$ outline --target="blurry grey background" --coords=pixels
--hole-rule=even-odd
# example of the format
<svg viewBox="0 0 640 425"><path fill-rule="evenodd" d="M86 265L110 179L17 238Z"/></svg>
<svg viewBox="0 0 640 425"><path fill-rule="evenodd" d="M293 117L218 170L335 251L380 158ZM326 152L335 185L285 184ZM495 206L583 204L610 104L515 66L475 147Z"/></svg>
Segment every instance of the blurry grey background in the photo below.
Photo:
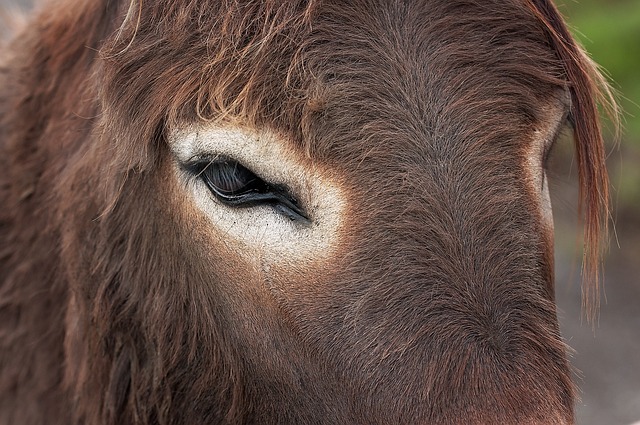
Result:
<svg viewBox="0 0 640 425"><path fill-rule="evenodd" d="M609 165L614 211L612 221L615 225L605 266L605 289L599 317L595 330L581 318L580 264L581 257L577 216L577 184L571 142L568 138L553 149L550 177L556 232L556 290L559 316L564 337L574 351L571 362L576 369L576 379L581 391L581 398L576 407L578 425L627 425L640 419L640 106L640 0L557 0L560 9L567 19L574 34L610 76L624 110L623 123L625 128L619 147L615 147L610 132L608 136ZM31 7L31 0L0 0L0 7L10 4Z"/></svg>

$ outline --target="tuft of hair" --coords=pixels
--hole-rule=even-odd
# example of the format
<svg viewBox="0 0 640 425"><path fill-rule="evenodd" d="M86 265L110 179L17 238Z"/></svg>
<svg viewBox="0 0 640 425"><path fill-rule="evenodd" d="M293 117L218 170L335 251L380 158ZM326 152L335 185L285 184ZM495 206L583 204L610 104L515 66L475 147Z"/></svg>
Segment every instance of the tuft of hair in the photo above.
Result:
<svg viewBox="0 0 640 425"><path fill-rule="evenodd" d="M571 97L570 123L572 123L580 189L579 206L579 214L584 222L583 239L582 283L582 305L588 321L593 323L597 316L600 303L601 269L602 258L606 245L610 212L609 182L606 167L606 155L600 119L599 105L601 106L614 124L617 136L620 112L613 91L599 68L571 35L559 11L553 3L541 0L531 0L529 6L545 26L549 38L549 42L556 52L564 67Z"/></svg>

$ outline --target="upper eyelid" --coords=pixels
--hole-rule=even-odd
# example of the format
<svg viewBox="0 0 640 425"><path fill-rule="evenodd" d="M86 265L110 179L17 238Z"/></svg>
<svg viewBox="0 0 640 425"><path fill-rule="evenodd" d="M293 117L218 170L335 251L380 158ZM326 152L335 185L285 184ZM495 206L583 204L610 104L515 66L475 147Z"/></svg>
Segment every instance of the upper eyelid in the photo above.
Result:
<svg viewBox="0 0 640 425"><path fill-rule="evenodd" d="M191 166L199 164L206 162L212 163L224 156L217 154L203 154L199 153L193 155L184 161L180 161L180 163L187 166Z"/></svg>
<svg viewBox="0 0 640 425"><path fill-rule="evenodd" d="M288 188L288 186L280 183L270 181L259 174L249 167L243 164L242 161L236 159L230 156L219 154L197 154L192 156L181 164L183 168L192 173L196 177L200 177L203 172L210 166L216 162L221 161L227 161L232 162L243 167L255 176L270 186L276 188ZM193 172L196 167L200 167L204 162L208 163L197 173Z"/></svg>
<svg viewBox="0 0 640 425"><path fill-rule="evenodd" d="M178 164L180 168L191 176L191 178L198 179L202 179L203 175L210 166L216 162L221 156L219 155L212 156L194 155L187 160Z"/></svg>

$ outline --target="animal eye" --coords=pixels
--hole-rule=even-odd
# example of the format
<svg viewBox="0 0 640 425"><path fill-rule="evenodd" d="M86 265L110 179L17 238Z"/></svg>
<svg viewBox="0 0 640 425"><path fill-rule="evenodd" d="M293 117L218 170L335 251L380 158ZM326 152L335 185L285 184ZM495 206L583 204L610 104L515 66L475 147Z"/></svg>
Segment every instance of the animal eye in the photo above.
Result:
<svg viewBox="0 0 640 425"><path fill-rule="evenodd" d="M224 204L235 207L252 207L260 205L270 205L278 212L293 220L299 220L308 221L308 218L296 200L285 186L270 183L266 182L235 160L223 157L218 157L213 160L198 161L191 165L187 166L188 170L203 181L214 196Z"/></svg>
<svg viewBox="0 0 640 425"><path fill-rule="evenodd" d="M237 162L229 160L222 160L208 163L202 171L201 176L211 191L221 197L233 199L248 193L264 191L265 183L246 168Z"/></svg>
<svg viewBox="0 0 640 425"><path fill-rule="evenodd" d="M552 163L553 154L560 140L567 135L566 130L573 130L574 126L572 117L567 110L563 119L559 121L559 123L552 137L546 142L542 152L542 166L545 171L549 170L550 161Z"/></svg>

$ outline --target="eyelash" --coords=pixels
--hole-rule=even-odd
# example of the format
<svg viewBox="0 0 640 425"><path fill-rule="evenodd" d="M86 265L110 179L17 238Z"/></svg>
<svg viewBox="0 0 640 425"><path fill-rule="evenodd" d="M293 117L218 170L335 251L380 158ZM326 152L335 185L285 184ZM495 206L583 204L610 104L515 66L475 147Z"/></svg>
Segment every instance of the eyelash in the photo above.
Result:
<svg viewBox="0 0 640 425"><path fill-rule="evenodd" d="M226 205L237 208L248 208L263 205L270 205L279 213L292 220L308 222L309 218L299 204L296 198L292 196L288 188L282 185L268 183L234 159L222 156L218 156L212 159L201 158L185 165L185 169L194 176L202 180L217 200Z"/></svg>

